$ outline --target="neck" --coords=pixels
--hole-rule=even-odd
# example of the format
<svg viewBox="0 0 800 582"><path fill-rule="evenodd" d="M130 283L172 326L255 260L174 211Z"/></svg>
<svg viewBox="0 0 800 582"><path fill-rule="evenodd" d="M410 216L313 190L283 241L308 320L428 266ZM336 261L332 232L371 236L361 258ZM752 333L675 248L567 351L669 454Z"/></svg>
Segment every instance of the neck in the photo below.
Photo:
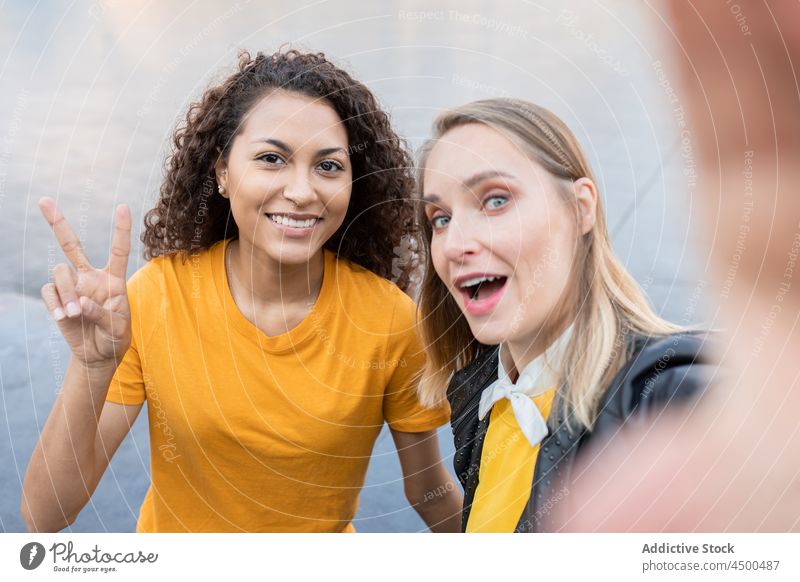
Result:
<svg viewBox="0 0 800 582"><path fill-rule="evenodd" d="M235 297L245 297L254 305L283 305L297 303L312 304L320 292L324 271L324 252L321 248L308 262L295 265L288 265L271 259L266 253L243 241L237 239L229 243L227 264L229 284Z"/></svg>
<svg viewBox="0 0 800 582"><path fill-rule="evenodd" d="M523 338L506 341L503 345L506 356L503 361L503 365L511 380L516 382L521 371L538 357L545 353L554 342L558 341L570 325L570 321L566 320L557 326L555 331L551 332L539 329L534 333Z"/></svg>

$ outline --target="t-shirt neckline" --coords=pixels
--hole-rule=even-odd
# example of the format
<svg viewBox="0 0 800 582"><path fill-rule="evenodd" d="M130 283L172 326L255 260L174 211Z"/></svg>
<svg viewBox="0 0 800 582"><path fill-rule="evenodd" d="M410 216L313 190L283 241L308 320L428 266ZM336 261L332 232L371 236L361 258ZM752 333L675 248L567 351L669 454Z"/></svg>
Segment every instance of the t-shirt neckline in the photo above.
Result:
<svg viewBox="0 0 800 582"><path fill-rule="evenodd" d="M235 303L228 281L225 259L227 246L234 239L227 239L216 244L209 250L217 296L225 313L226 325L249 340L257 343L265 352L276 353L293 351L320 333L325 333L322 321L334 296L336 284L336 256L330 251L324 248L324 266L322 284L318 297L308 313L302 321L288 332L275 336L269 336L246 318Z"/></svg>

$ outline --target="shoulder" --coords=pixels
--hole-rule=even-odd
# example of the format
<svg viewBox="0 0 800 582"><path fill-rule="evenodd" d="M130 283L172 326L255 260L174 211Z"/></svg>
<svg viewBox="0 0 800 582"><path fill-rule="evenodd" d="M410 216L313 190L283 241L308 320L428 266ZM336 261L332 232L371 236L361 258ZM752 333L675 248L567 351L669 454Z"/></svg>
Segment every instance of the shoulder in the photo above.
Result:
<svg viewBox="0 0 800 582"><path fill-rule="evenodd" d="M708 346L716 341L716 337L713 332L696 330L694 331L684 331L664 336L635 336L631 338L634 354L630 360L643 366L652 361L665 356L678 358L681 362L703 360L703 354L707 352Z"/></svg>
<svg viewBox="0 0 800 582"><path fill-rule="evenodd" d="M627 367L626 380L641 386L661 376L666 372L682 371L694 379L701 370L713 367L712 355L717 338L713 333L702 331L686 331L663 337L650 338L640 337L635 339L633 352Z"/></svg>
<svg viewBox="0 0 800 582"><path fill-rule="evenodd" d="M223 257L222 251L224 251L223 240L206 249L201 249L196 252L177 252L153 257L134 274L129 281L129 287L132 282L140 285L157 283L161 286L175 280L195 277L208 271L215 258L222 261Z"/></svg>
<svg viewBox="0 0 800 582"><path fill-rule="evenodd" d="M401 296L409 298L392 282L353 262L346 258L337 256L333 252L326 249L326 253L335 265L336 271L335 275L338 285L354 285L367 300L384 300Z"/></svg>
<svg viewBox="0 0 800 582"><path fill-rule="evenodd" d="M158 287L160 279L163 277L163 261L164 257L158 256L144 263L127 281L128 293L142 293Z"/></svg>
<svg viewBox="0 0 800 582"><path fill-rule="evenodd" d="M470 363L462 369L455 372L449 383L447 391L447 397L453 411L458 413L465 404L469 403L477 392L481 391L490 382L496 378L498 366L498 346L484 346Z"/></svg>
<svg viewBox="0 0 800 582"><path fill-rule="evenodd" d="M632 353L627 362L613 380L604 399L604 410L625 418L635 409L645 410L658 408L671 403L685 402L701 395L716 369L713 359L714 345L717 340L713 333L700 331L687 331L666 336L654 337L632 337Z"/></svg>
<svg viewBox="0 0 800 582"><path fill-rule="evenodd" d="M351 316L358 316L366 322L376 323L380 322L396 331L403 331L414 327L416 319L416 303L392 282L342 257L334 257L335 271L335 286L337 299Z"/></svg>
<svg viewBox="0 0 800 582"><path fill-rule="evenodd" d="M164 305L166 301L173 301L190 293L202 284L208 285L213 283L212 271L213 257L219 254L221 264L221 246L218 242L210 248L200 250L195 253L175 253L153 257L134 273L127 281L127 288L131 309L139 308L142 313L148 311L154 314L158 312L158 307Z"/></svg>
<svg viewBox="0 0 800 582"><path fill-rule="evenodd" d="M498 365L498 346L484 346L468 365L455 372L450 383L451 387L463 385L476 382L481 383L496 373Z"/></svg>
<svg viewBox="0 0 800 582"><path fill-rule="evenodd" d="M182 311L170 308L195 292L195 287L201 284L213 285L212 271L214 260L222 265L224 245L219 242L206 249L201 249L193 253L173 253L154 257L141 266L127 281L127 290L132 319L134 323L133 329L136 340L142 344L152 337L156 330L161 329L171 319L180 318Z"/></svg>

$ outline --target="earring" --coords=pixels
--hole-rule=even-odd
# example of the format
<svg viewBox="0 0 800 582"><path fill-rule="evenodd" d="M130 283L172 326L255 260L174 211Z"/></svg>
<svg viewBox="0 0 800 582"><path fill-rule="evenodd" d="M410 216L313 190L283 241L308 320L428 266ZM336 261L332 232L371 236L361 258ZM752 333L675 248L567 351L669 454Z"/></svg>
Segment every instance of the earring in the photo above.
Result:
<svg viewBox="0 0 800 582"><path fill-rule="evenodd" d="M219 194L224 195L225 191L226 190L224 186L220 184L218 184L218 190ZM221 174L223 177L227 175L227 170L223 170L222 169Z"/></svg>

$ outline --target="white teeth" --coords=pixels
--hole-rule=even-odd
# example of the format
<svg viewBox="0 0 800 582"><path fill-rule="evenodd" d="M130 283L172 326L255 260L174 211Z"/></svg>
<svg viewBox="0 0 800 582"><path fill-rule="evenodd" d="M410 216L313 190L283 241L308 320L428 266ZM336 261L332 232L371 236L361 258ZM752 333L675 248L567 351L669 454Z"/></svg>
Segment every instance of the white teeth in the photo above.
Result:
<svg viewBox="0 0 800 582"><path fill-rule="evenodd" d="M303 220L296 220L283 215L267 215L275 223L294 228L308 228L314 226L319 219L315 218Z"/></svg>
<svg viewBox="0 0 800 582"><path fill-rule="evenodd" d="M498 276L480 276L462 282L459 286L462 288L470 287L484 282L491 282L502 278Z"/></svg>

